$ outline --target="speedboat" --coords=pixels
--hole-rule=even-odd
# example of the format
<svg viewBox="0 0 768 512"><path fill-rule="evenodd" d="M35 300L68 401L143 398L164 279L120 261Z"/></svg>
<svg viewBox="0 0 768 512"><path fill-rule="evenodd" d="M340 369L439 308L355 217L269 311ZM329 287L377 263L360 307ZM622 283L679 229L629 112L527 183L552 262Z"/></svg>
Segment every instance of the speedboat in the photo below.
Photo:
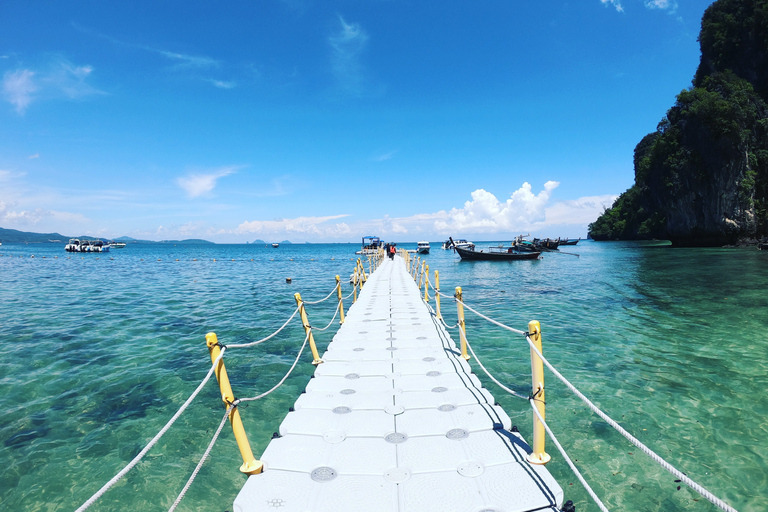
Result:
<svg viewBox="0 0 768 512"><path fill-rule="evenodd" d="M126 243L120 242L116 242L112 241L114 242L110 242L109 246L112 248L124 248L126 247Z"/></svg>
<svg viewBox="0 0 768 512"><path fill-rule="evenodd" d="M428 241L419 241L417 245L417 253L422 254L428 254L430 250L430 245Z"/></svg>
<svg viewBox="0 0 768 512"><path fill-rule="evenodd" d="M454 240L449 236L449 240L444 243L443 246L444 249L454 249L458 247L464 249L474 250L475 244L465 239L460 239Z"/></svg>
<svg viewBox="0 0 768 512"><path fill-rule="evenodd" d="M277 248L279 247L279 243L273 243L271 244L273 248Z"/></svg>
<svg viewBox="0 0 768 512"><path fill-rule="evenodd" d="M70 239L68 243L67 245L66 243L65 250L68 252L81 252L81 243L79 239Z"/></svg>

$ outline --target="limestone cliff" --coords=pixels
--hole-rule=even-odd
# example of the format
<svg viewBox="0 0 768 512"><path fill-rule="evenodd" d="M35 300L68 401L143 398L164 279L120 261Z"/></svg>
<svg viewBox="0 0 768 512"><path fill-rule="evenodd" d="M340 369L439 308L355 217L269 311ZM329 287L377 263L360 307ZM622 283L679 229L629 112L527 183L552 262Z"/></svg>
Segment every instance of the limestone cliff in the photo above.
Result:
<svg viewBox="0 0 768 512"><path fill-rule="evenodd" d="M646 136L635 148L635 185L619 197L615 204L590 226L590 234L595 240L660 238L672 240L674 245L725 245L741 239L763 236L768 232L768 134L768 60L768 0L719 0L708 8L703 17L700 38L702 56L693 87L680 93L675 104L659 124L656 131Z"/></svg>

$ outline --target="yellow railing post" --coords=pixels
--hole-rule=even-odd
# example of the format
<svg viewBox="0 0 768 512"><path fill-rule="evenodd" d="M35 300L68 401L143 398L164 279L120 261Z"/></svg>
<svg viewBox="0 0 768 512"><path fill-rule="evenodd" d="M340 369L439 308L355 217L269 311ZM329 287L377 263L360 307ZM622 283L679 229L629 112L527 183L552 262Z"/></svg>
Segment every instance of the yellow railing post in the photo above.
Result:
<svg viewBox="0 0 768 512"><path fill-rule="evenodd" d="M356 266L354 273L354 278L353 285L354 283L353 294L353 304L355 303L357 298L358 276L358 270Z"/></svg>
<svg viewBox="0 0 768 512"><path fill-rule="evenodd" d="M249 475L258 474L262 472L263 468L263 463L255 459L253 454L237 407L232 405L235 400L224 364L223 357L216 365L214 372L220 387L222 399L226 407L232 406L228 415L243 461L240 471ZM206 344L213 364L221 353L221 347L218 342L216 334L211 332L206 335Z"/></svg>
<svg viewBox="0 0 768 512"><path fill-rule="evenodd" d="M429 296L428 292L429 288L429 268L428 263L425 267L425 271L424 292L424 300L425 302L429 302Z"/></svg>
<svg viewBox="0 0 768 512"><path fill-rule="evenodd" d="M455 292L455 296L457 300L457 306L458 320L460 335L460 340L461 356L463 359L468 361L470 357L467 352L467 343L465 323L462 291L462 287L456 287Z"/></svg>
<svg viewBox="0 0 768 512"><path fill-rule="evenodd" d="M307 316L303 301L301 298L300 293L296 292L294 295L298 308L299 306L301 319L305 330L305 334L307 334L313 358L312 365L318 365L324 362L319 355Z"/></svg>
<svg viewBox="0 0 768 512"><path fill-rule="evenodd" d="M361 287L367 280L367 276L365 272L364 267L359 257L357 262L362 276L362 280Z"/></svg>
<svg viewBox="0 0 768 512"><path fill-rule="evenodd" d="M340 276L336 274L337 293L338 301L338 305L340 317L340 324L343 324L345 320L343 301L340 280Z"/></svg>
<svg viewBox="0 0 768 512"><path fill-rule="evenodd" d="M532 387L534 406L545 421L545 399L543 362L531 347ZM543 465L549 462L551 458L545 451L545 438L546 434L544 426L537 416L534 413L533 424L533 449L532 453L528 455L528 461L533 464ZM528 325L529 337L538 351L543 354L542 347L541 327L539 321L530 321Z"/></svg>
<svg viewBox="0 0 768 512"><path fill-rule="evenodd" d="M440 296L439 271L435 269L435 290L436 290L435 294L436 306L436 316L438 319L442 319L440 308Z"/></svg>

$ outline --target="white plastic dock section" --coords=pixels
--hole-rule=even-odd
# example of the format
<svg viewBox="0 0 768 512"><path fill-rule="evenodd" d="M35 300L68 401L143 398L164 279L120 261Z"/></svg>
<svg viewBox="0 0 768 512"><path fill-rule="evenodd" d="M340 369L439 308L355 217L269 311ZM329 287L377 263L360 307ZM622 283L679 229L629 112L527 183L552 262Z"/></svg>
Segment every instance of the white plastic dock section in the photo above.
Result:
<svg viewBox="0 0 768 512"><path fill-rule="evenodd" d="M262 474L250 476L233 504L236 512L507 512L560 510L564 492L545 468L529 464L525 457L530 448L517 433L510 432L510 420L461 357L453 341L423 302L417 287L400 257L386 261L372 274L327 350L311 381L279 428L281 437L271 441L261 458L266 468Z"/></svg>

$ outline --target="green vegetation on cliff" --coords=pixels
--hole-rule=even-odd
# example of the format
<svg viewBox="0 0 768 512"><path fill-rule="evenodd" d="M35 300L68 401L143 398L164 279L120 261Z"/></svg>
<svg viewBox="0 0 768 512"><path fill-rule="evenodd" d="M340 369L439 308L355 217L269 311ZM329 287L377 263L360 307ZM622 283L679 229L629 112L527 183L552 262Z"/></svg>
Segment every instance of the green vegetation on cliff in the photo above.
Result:
<svg viewBox="0 0 768 512"><path fill-rule="evenodd" d="M664 238L678 245L723 245L744 238L765 235L768 230L768 109L765 95L768 91L768 76L766 60L768 53L768 2L753 0L717 0L704 14L700 39L702 58L691 89L682 91L655 131L642 139L634 150L635 185L626 192L590 226L590 235L596 240Z"/></svg>

